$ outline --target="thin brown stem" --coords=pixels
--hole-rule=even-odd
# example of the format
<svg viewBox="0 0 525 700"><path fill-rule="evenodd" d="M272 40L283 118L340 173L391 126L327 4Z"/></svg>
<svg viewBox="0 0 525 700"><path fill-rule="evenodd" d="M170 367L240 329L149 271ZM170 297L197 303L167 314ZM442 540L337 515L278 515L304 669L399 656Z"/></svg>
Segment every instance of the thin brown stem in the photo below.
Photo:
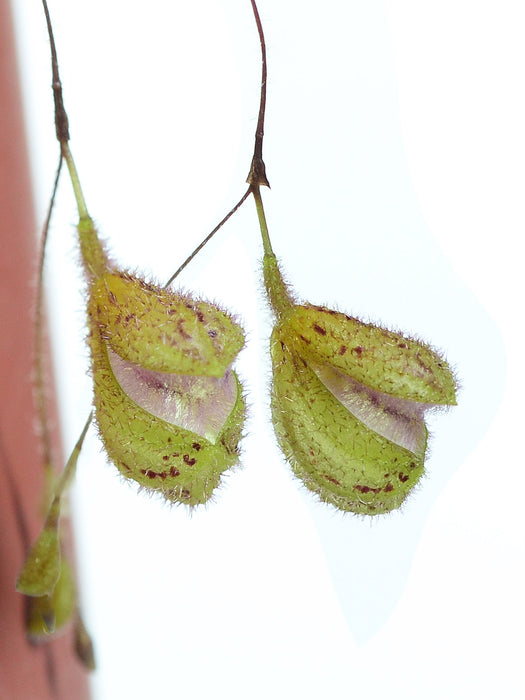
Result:
<svg viewBox="0 0 525 700"><path fill-rule="evenodd" d="M251 0L252 7L256 23L259 36L262 56L262 71L260 101L258 118L255 137L254 152L250 170L247 181L250 185L270 187L266 174L262 151L263 144L267 86L267 69L266 46L262 24L255 0Z"/></svg>
<svg viewBox="0 0 525 700"><path fill-rule="evenodd" d="M54 101L55 117L55 125L56 135L61 147L61 156L66 162L69 172L79 213L80 219L90 219L82 191L78 174L68 143L70 138L68 117L64 105L62 84L60 78L57 54L53 30L47 0L42 0L43 8L45 14L51 53L52 73L52 85Z"/></svg>
<svg viewBox="0 0 525 700"><path fill-rule="evenodd" d="M251 194L255 194L260 186L270 187L266 174L264 161L262 155L266 102L267 67L265 38L260 17L257 6L254 0L250 0L252 7L259 35L262 57L262 73L259 112L255 136L254 151L247 181L250 186L241 199L220 222L193 251L166 283L165 287L169 286L182 271L204 247L218 231L241 206ZM269 247L269 237L266 242Z"/></svg>
<svg viewBox="0 0 525 700"><path fill-rule="evenodd" d="M44 317L43 305L44 299L44 271L46 250L51 218L54 207L63 161L62 152L60 155L51 196L42 232L39 263L38 273L34 331L35 335L35 373L36 393L42 444L44 465L45 469L50 469L52 465L51 436L47 417L46 402L45 374L43 365L44 351L44 339L43 335Z"/></svg>
<svg viewBox="0 0 525 700"><path fill-rule="evenodd" d="M52 66L52 86L54 98L55 112L55 124L57 139L62 144L67 143L70 137L69 132L69 124L67 114L64 105L62 87L60 79L57 55L53 32L50 15L47 3L47 0L42 0L47 26L51 52Z"/></svg>
<svg viewBox="0 0 525 700"><path fill-rule="evenodd" d="M165 284L164 287L168 287L193 259L218 231L241 206L251 193L251 186L239 201L195 249L181 265Z"/></svg>

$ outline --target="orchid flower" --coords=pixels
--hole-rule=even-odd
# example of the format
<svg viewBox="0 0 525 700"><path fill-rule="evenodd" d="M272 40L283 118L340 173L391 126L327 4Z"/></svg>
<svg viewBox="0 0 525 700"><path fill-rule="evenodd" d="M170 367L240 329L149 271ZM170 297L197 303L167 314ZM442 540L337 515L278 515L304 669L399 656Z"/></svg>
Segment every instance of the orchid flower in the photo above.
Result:
<svg viewBox="0 0 525 700"><path fill-rule="evenodd" d="M375 515L399 508L423 474L428 435L424 413L435 408L456 404L456 384L453 373L444 358L425 343L322 306L298 303L285 283L271 246L259 190L256 185L254 192L265 249L263 268L266 292L275 320L270 342L273 376L271 397L272 417L278 443L297 477L322 500L342 510L360 514Z"/></svg>

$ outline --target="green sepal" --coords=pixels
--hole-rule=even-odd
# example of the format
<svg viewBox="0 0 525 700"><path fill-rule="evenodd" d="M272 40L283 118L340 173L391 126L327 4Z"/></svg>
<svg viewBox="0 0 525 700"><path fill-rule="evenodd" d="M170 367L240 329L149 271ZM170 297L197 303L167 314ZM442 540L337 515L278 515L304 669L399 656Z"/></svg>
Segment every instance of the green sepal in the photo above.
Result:
<svg viewBox="0 0 525 700"><path fill-rule="evenodd" d="M241 327L225 312L214 305L152 285L125 273L115 272L94 280L91 286L88 313L91 333L100 333L102 337L119 356L128 361L152 371L190 375L222 376L244 345L244 335Z"/></svg>
<svg viewBox="0 0 525 700"><path fill-rule="evenodd" d="M326 364L336 368L365 386L395 397L423 403L441 405L454 405L456 401L456 383L449 365L438 353L422 342L376 325L368 324L339 312L317 306L304 305L295 307L280 322L280 334L286 344L294 347L297 352L309 362L321 365Z"/></svg>
<svg viewBox="0 0 525 700"><path fill-rule="evenodd" d="M348 411L323 384L301 356L287 348L278 326L272 334L271 349L273 367L272 414L275 431L279 444L297 477L323 501L330 503L342 510L361 514L374 515L388 512L400 506L423 473L426 442L426 430L424 443L418 454L396 444L368 428Z"/></svg>

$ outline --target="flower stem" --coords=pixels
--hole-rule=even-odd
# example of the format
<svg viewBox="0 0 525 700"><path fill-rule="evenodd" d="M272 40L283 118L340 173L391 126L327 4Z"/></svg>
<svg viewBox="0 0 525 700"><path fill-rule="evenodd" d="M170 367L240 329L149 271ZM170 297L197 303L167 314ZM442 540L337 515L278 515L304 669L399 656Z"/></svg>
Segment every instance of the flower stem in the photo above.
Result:
<svg viewBox="0 0 525 700"><path fill-rule="evenodd" d="M282 317L285 313L292 309L295 303L292 295L282 276L277 259L273 251L267 225L260 189L258 185L252 185L251 190L255 201L263 243L264 252L263 263L263 270L264 282L268 298L273 311L278 319Z"/></svg>
<svg viewBox="0 0 525 700"><path fill-rule="evenodd" d="M88 274L92 277L101 276L107 272L109 264L94 223L89 214L82 190L78 173L69 145L69 123L67 113L64 105L62 85L60 78L57 54L53 31L49 12L46 0L42 0L47 26L50 45L52 69L52 85L54 100L56 137L60 144L61 157L67 165L79 214L78 231L83 262ZM52 201L46 226L49 226L49 219L53 203Z"/></svg>
<svg viewBox="0 0 525 700"><path fill-rule="evenodd" d="M253 184L251 190L255 201L261 233L265 257L275 257L271 244L266 218L259 186Z"/></svg>
<svg viewBox="0 0 525 700"><path fill-rule="evenodd" d="M70 177L79 214L80 220L86 219L90 219L79 178L78 174L71 151L67 142L61 142L61 151L67 165Z"/></svg>

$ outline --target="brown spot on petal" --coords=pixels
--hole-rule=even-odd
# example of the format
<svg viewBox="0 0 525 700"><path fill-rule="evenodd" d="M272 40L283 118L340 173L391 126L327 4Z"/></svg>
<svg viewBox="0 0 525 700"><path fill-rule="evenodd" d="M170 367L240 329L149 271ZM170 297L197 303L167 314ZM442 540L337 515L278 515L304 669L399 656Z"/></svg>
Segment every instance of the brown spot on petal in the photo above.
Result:
<svg viewBox="0 0 525 700"><path fill-rule="evenodd" d="M409 478L409 476L408 475L401 472L400 472L398 476L399 480L403 483L406 482Z"/></svg>
<svg viewBox="0 0 525 700"><path fill-rule="evenodd" d="M335 478L327 474L322 474L323 477L328 481L335 485L340 486L341 486L341 483Z"/></svg>
<svg viewBox="0 0 525 700"><path fill-rule="evenodd" d="M169 473L171 477L176 477L180 475L180 471L173 466L170 469Z"/></svg>
<svg viewBox="0 0 525 700"><path fill-rule="evenodd" d="M156 478L157 474L157 473L151 470L146 470L142 469L141 472L144 475L151 479L152 479Z"/></svg>
<svg viewBox="0 0 525 700"><path fill-rule="evenodd" d="M181 336L185 339L191 339L191 335L186 332L183 327L184 321L183 319L179 319L177 323L177 328Z"/></svg>
<svg viewBox="0 0 525 700"><path fill-rule="evenodd" d="M371 492L371 493L378 494L381 490L381 488L375 488L364 485L356 484L355 486L354 484L354 489L359 491L364 494Z"/></svg>
<svg viewBox="0 0 525 700"><path fill-rule="evenodd" d="M183 459L184 463L188 465L188 466L192 466L196 463L196 459L194 458L190 458L189 455L185 454L184 456L183 454Z"/></svg>
<svg viewBox="0 0 525 700"><path fill-rule="evenodd" d="M320 312L325 313L331 315L337 315L337 311L320 306L313 306L314 309Z"/></svg>
<svg viewBox="0 0 525 700"><path fill-rule="evenodd" d="M339 355L344 355L347 351L347 346L343 345L342 344L339 350Z"/></svg>
<svg viewBox="0 0 525 700"><path fill-rule="evenodd" d="M201 448L202 447L200 443L196 442L194 442L191 447L197 451L199 451Z"/></svg>
<svg viewBox="0 0 525 700"><path fill-rule="evenodd" d="M363 351L363 347L361 346L357 346L353 348L352 347L352 352L358 355L360 357Z"/></svg>
<svg viewBox="0 0 525 700"><path fill-rule="evenodd" d="M317 324L314 323L313 326L314 331L319 334L323 336L326 336L327 332L326 329L325 329Z"/></svg>
<svg viewBox="0 0 525 700"><path fill-rule="evenodd" d="M390 482L385 485L384 490L386 492L391 492L393 489L394 488L391 482Z"/></svg>

